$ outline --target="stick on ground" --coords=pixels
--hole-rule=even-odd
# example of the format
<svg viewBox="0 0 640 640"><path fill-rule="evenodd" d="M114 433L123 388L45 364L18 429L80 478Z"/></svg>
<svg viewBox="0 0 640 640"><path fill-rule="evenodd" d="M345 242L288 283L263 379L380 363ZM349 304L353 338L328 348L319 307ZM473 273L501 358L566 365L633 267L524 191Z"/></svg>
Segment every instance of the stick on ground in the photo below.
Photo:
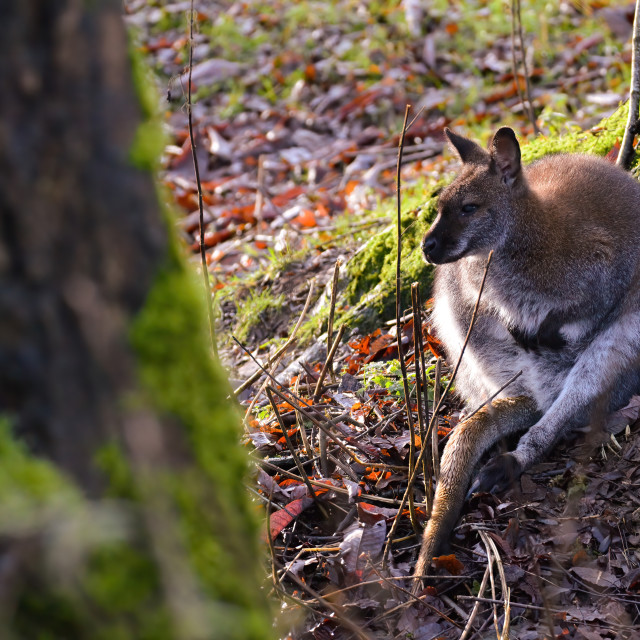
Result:
<svg viewBox="0 0 640 640"><path fill-rule="evenodd" d="M207 264L204 237L204 225L203 196L193 127L192 108L192 87L193 53L194 0L191 0L190 12L189 47L189 66L187 100L188 128L198 195L199 221L199 245L204 286L206 296L211 342L214 355L218 356L212 295Z"/></svg>
<svg viewBox="0 0 640 640"><path fill-rule="evenodd" d="M627 123L617 161L617 164L626 170L630 168L631 163L634 153L633 142L637 130L640 102L640 21L639 17L640 7L640 0L636 0L635 14L633 26L631 70L632 74L630 88L629 109Z"/></svg>

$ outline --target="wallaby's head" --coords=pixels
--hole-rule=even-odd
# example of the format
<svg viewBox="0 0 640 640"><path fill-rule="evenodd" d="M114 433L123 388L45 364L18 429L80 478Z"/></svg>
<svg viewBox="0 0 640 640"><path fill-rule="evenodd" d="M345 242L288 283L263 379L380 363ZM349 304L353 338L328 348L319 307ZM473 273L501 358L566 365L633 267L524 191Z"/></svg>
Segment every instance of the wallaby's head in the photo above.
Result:
<svg viewBox="0 0 640 640"><path fill-rule="evenodd" d="M463 257L480 253L496 248L503 240L517 201L526 195L527 189L520 162L521 157L519 145L512 129L504 127L498 130L491 140L487 151L474 142L445 128L445 133L453 149L461 159L463 165L461 173L440 195L438 205L438 215L423 239L422 248L425 259L429 262L437 264L455 261Z"/></svg>

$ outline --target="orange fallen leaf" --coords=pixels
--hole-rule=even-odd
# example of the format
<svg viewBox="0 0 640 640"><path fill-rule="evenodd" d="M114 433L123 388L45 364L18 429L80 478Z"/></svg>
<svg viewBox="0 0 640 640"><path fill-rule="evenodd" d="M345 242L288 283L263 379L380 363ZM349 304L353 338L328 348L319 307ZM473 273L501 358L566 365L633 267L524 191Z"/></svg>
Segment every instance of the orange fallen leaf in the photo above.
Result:
<svg viewBox="0 0 640 640"><path fill-rule="evenodd" d="M284 206L294 198L301 194L305 193L305 189L300 186L295 186L282 193L275 196L271 198L271 202L272 202L274 206L279 207Z"/></svg>
<svg viewBox="0 0 640 640"><path fill-rule="evenodd" d="M317 226L317 221L314 212L309 209L303 209L300 214L291 221L303 227L310 228Z"/></svg>
<svg viewBox="0 0 640 640"><path fill-rule="evenodd" d="M234 232L229 230L223 230L204 234L204 243L206 247L212 247L221 242L228 239L232 236ZM193 251L199 251L199 242L195 242L190 246Z"/></svg>
<svg viewBox="0 0 640 640"><path fill-rule="evenodd" d="M314 65L312 64L308 64L305 68L305 79L310 82L314 81L316 77L316 69Z"/></svg>
<svg viewBox="0 0 640 640"><path fill-rule="evenodd" d="M360 183L359 182L355 180L351 180L346 183L345 188L344 190L347 195L350 195L358 185Z"/></svg>
<svg viewBox="0 0 640 640"><path fill-rule="evenodd" d="M609 161L615 164L617 160L621 146L620 141L617 139L610 151L606 154L605 158ZM635 147L636 141L634 138L634 149Z"/></svg>
<svg viewBox="0 0 640 640"><path fill-rule="evenodd" d="M269 521L269 528L272 539L276 538L286 526L292 522L297 517L308 507L313 503L313 499L308 497L304 497L292 501L281 509L271 514Z"/></svg>
<svg viewBox="0 0 640 640"><path fill-rule="evenodd" d="M452 575L461 575L464 568L463 564L453 554L436 557L433 560L434 564L437 569L444 569Z"/></svg>

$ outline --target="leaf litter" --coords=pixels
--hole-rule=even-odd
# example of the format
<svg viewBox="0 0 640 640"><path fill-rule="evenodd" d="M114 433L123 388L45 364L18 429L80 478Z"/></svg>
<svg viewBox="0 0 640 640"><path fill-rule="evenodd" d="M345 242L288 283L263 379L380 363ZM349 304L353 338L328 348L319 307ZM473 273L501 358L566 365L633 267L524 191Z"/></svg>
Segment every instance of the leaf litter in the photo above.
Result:
<svg viewBox="0 0 640 640"><path fill-rule="evenodd" d="M638 437L639 398L607 421L606 430L559 446L552 459L533 468L514 489L500 496L484 494L471 498L450 538L451 553L436 559L434 575L418 603L406 591L420 541L405 509L385 571L381 571L383 546L407 483L409 447L406 405L398 370L396 331L385 326L370 335L351 334L335 355L331 372L314 403L314 392L326 355L326 335L305 352L286 356L279 373L279 409L288 439L264 395L259 395L244 436L258 467L255 488L268 508L268 528L265 533L279 567L271 577L276 595L290 594L286 611L304 607L304 615L288 636L305 640L352 637L338 616L292 580L297 577L359 625L367 637L455 638L466 624L474 602L459 596L484 597L472 627L477 637L491 637L492 600L504 601L500 587L477 594L488 556L478 531L488 532L499 553L510 598L511 638L634 638L640 634L640 441ZM379 203L393 194L398 131L406 103L419 113L406 142L403 183L439 178L450 170L450 158L441 156L443 126L463 126L489 133L496 123L513 125L525 137L532 133L517 95L523 78L512 71L507 3L471 2L283 2L268 2L196 2L198 33L195 40L193 78L196 144L203 180L208 267L218 290L232 292L221 304L223 326L230 327L244 310L243 288L285 298L277 310L255 305L257 320L245 337L252 352L273 352L302 307L311 276L325 289L338 256L346 261L390 216ZM593 125L624 98L628 85L629 39L633 10L624 3L605 1L522 6L534 104L543 130L550 133ZM175 224L195 257L198 243L197 195L183 103L187 80L185 14L191 3L125 0L125 14L157 74L166 102L168 137L161 177L181 213ZM222 353L240 381L257 369L240 348L227 347ZM425 314L423 339L428 346L429 396L433 402L435 357L440 351ZM413 491L418 525L428 518L427 494L433 479L420 478ZM460 418L460 407L450 399L437 426L441 442ZM401 335L410 364L415 353L410 319ZM261 380L239 398L246 407L257 395ZM300 477L292 453L296 454L312 489ZM417 420L414 388L408 405Z"/></svg>

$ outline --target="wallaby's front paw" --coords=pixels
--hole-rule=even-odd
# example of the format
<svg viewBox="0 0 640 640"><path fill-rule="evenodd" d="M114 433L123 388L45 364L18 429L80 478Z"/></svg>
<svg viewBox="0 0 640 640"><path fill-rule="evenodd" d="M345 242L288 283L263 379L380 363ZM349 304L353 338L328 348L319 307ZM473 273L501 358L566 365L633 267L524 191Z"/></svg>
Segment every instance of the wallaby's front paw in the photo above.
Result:
<svg viewBox="0 0 640 640"><path fill-rule="evenodd" d="M494 458L483 467L478 474L467 494L467 500L472 494L480 492L496 493L508 488L519 478L522 472L521 465L511 453L506 453L498 455Z"/></svg>

